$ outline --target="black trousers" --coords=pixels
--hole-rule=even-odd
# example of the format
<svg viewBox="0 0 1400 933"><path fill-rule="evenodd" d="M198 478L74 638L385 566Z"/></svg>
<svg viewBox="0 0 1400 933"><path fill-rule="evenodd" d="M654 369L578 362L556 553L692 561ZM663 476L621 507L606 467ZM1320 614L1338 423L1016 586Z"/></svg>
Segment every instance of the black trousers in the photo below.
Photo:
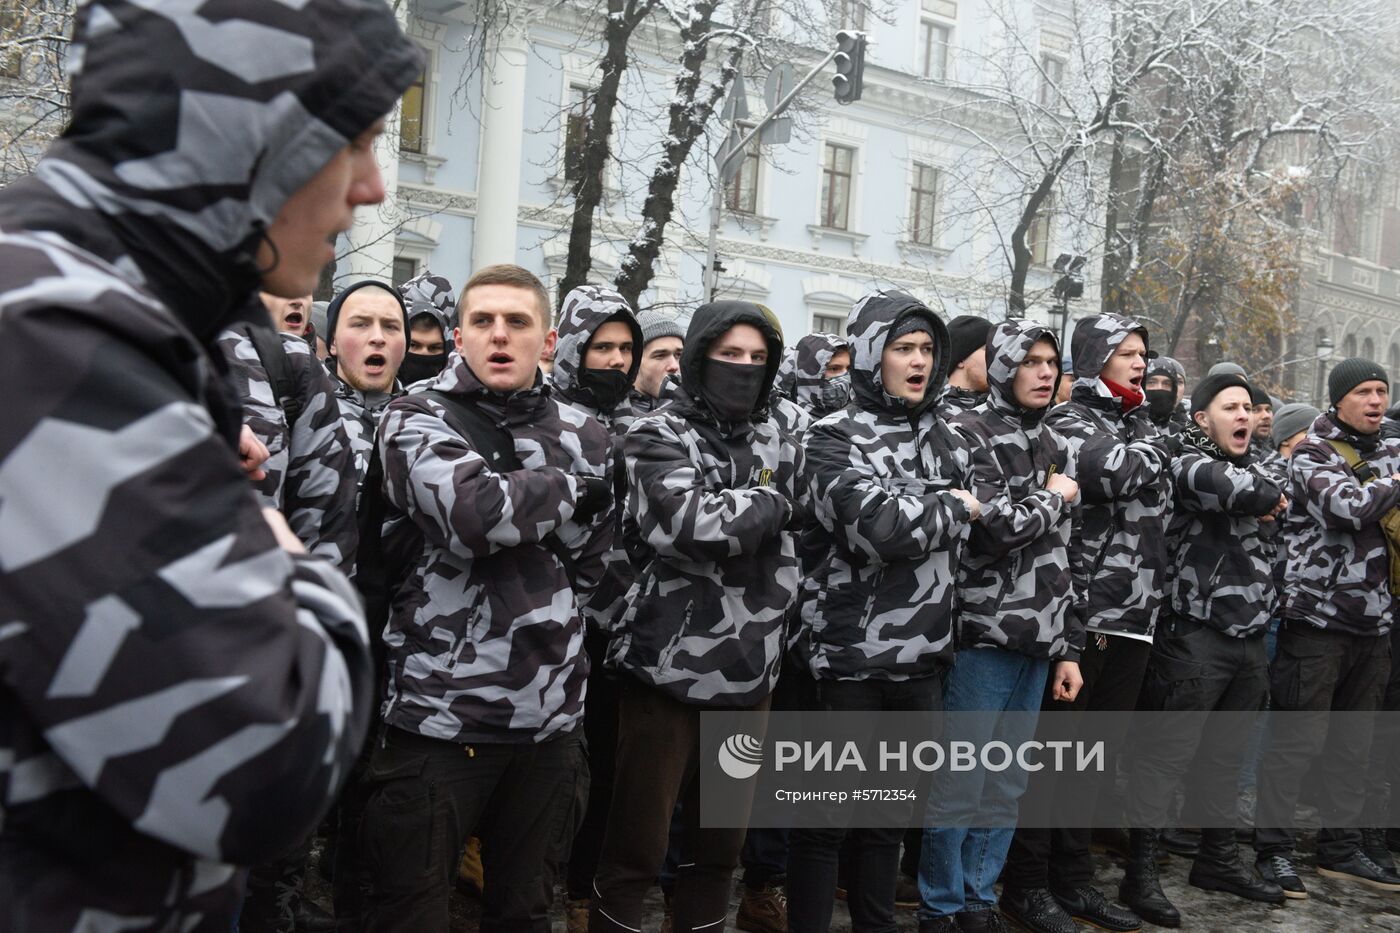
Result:
<svg viewBox="0 0 1400 933"><path fill-rule="evenodd" d="M1317 715L1289 720L1288 728L1269 728L1260 768L1254 846L1259 855L1291 855L1296 834L1288 826L1294 814L1303 777L1314 760L1319 760L1319 815L1325 827L1317 835L1317 858L1322 864L1343 859L1360 845L1359 821L1365 802L1365 788L1373 731L1365 716L1329 721L1328 712L1378 710L1391 672L1389 636L1361 636L1320 629L1302 622L1285 620L1280 629L1277 652L1271 674L1271 705L1275 711L1311 712Z"/></svg>
<svg viewBox="0 0 1400 933"><path fill-rule="evenodd" d="M889 933L898 929L893 914L903 828L847 828L841 819L850 815L836 811L831 827L793 829L789 836L787 891L788 895L788 928L791 933L824 933L830 927L840 855L844 852L845 885L853 929L866 933ZM826 711L937 711L942 709L942 674L907 681L820 681L817 688L817 707Z"/></svg>
<svg viewBox="0 0 1400 933"><path fill-rule="evenodd" d="M683 843L675 887L674 918L676 930L719 929L727 919L732 876L745 837L744 828L701 828L698 771L701 707L683 703L624 674L622 681L614 792L595 882L589 930L624 933L641 929L643 897L654 884L665 857L676 800L682 799ZM766 697L752 709L767 711L770 699ZM752 794L752 782L740 782Z"/></svg>
<svg viewBox="0 0 1400 933"><path fill-rule="evenodd" d="M1146 641L1090 632L1080 664L1084 685L1072 705L1052 700L1053 678L1048 681L1041 711L1087 710L1092 711L1133 711L1136 704L1152 646ZM1089 884L1094 874L1089 846L1090 832L1087 828L1063 829L1025 828L1016 830L1001 878L1005 887L1019 889L1050 887L1057 890L1067 890ZM1056 798L1095 802L1112 773L1063 775L1061 781L1051 768L1033 774L1021 804L1024 810L1036 805L1048 812ZM1120 737L1104 736L1113 745Z"/></svg>
<svg viewBox="0 0 1400 933"><path fill-rule="evenodd" d="M553 895L554 869L572 839L586 789L587 767L577 732L538 743L461 744L428 738L390 727L374 752L365 779L370 791L361 826L361 861L371 883L364 908L365 931L446 932L449 928L448 897L463 846L472 834L481 838L485 874L481 931L550 931L548 911Z"/></svg>
<svg viewBox="0 0 1400 933"><path fill-rule="evenodd" d="M1389 714L1378 718L1367 777L1366 806L1364 821L1370 827L1400 828L1400 665L1394 661L1400 651L1400 625L1395 625L1389 635L1392 663L1381 706L1382 711Z"/></svg>
<svg viewBox="0 0 1400 933"><path fill-rule="evenodd" d="M1224 723L1209 723L1202 733L1198 716L1183 717L1175 729L1166 714L1263 710L1268 691L1268 664L1262 633L1244 638L1228 636L1196 620L1176 617L1162 624L1152 650L1142 694L1142 707L1160 726L1135 730L1140 739L1130 760L1127 824L1140 829L1165 827L1172 798L1190 768L1194 776L1184 816L1185 825L1232 829L1236 822L1239 775L1248 745Z"/></svg>
<svg viewBox="0 0 1400 933"><path fill-rule="evenodd" d="M585 645L590 661L584 730L590 777L587 805L579 831L574 840L569 858L566 881L567 898L586 899L592 897L592 882L596 873L614 787L615 762L617 751L619 706L621 689L617 673L605 670L606 651L609 640L607 635L590 629L585 638Z"/></svg>

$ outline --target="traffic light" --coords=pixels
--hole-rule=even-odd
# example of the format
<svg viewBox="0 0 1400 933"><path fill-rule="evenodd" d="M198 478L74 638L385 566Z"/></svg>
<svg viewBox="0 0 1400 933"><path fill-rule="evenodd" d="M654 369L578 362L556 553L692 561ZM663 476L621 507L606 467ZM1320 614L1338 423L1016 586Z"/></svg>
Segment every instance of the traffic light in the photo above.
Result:
<svg viewBox="0 0 1400 933"><path fill-rule="evenodd" d="M862 81L866 44L867 40L865 34L857 31L841 30L836 34L837 52L834 58L837 72L833 77L834 93L836 101L841 104L850 104L860 99L862 92Z"/></svg>

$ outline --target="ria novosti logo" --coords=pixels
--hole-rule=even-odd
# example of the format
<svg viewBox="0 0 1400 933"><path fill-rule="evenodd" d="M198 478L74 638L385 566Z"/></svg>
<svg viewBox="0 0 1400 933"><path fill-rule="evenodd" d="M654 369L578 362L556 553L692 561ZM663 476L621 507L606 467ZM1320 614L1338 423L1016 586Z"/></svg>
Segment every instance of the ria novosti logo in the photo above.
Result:
<svg viewBox="0 0 1400 933"><path fill-rule="evenodd" d="M728 776L737 780L744 780L755 776L762 767L763 746L761 741L745 733L736 733L724 741L718 751L718 763L722 771Z"/></svg>

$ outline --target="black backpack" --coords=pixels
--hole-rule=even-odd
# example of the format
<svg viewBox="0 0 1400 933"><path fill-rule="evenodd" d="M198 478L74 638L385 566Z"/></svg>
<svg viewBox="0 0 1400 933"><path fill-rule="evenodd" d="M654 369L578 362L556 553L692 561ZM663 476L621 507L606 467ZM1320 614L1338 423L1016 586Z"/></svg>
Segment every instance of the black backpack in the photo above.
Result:
<svg viewBox="0 0 1400 933"><path fill-rule="evenodd" d="M384 474L377 437L365 474L357 512L359 543L357 550L355 583L364 599L372 644L376 654L376 670L383 670L382 641L377 634L389 617L394 596L407 580L422 552L423 532L406 516L386 536L382 531L388 504L383 492ZM510 472L524 468L515 452L512 436L475 404L460 396L429 390L409 397L427 397L444 407L446 424L471 443L476 453L485 459L493 472ZM576 586L576 571L571 555L555 535L548 535L537 545L550 551L561 562L572 586Z"/></svg>
<svg viewBox="0 0 1400 933"><path fill-rule="evenodd" d="M301 412L302 404L297 392L296 382L288 355L278 332L262 325L249 323L242 331L248 336L269 379L274 401L283 410L289 433Z"/></svg>

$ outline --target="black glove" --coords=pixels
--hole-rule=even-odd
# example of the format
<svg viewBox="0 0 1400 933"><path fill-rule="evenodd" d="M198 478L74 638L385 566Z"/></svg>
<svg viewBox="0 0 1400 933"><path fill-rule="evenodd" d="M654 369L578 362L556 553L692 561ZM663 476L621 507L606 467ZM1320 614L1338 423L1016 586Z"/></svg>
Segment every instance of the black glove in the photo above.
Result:
<svg viewBox="0 0 1400 933"><path fill-rule="evenodd" d="M809 512L799 500L789 500L791 511L783 530L794 532L802 532L809 517Z"/></svg>
<svg viewBox="0 0 1400 933"><path fill-rule="evenodd" d="M586 522L607 508L613 501L613 492L611 484L602 477L588 476L577 476L584 485L583 494L576 500L574 519L581 523Z"/></svg>
<svg viewBox="0 0 1400 933"><path fill-rule="evenodd" d="M1179 454L1183 444L1183 438L1177 434L1164 434L1158 436L1157 440L1162 444L1169 458L1174 458Z"/></svg>

